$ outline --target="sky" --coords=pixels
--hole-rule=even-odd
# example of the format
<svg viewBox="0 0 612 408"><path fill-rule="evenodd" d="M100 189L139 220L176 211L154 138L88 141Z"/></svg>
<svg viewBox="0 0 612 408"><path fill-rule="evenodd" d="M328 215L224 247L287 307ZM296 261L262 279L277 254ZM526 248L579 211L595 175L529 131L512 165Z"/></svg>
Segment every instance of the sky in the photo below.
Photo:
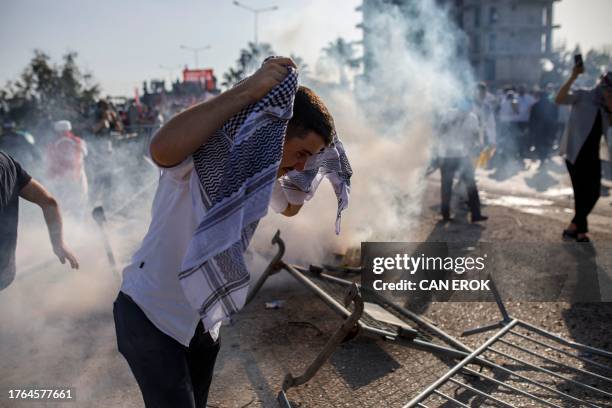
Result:
<svg viewBox="0 0 612 408"><path fill-rule="evenodd" d="M194 66L194 52L181 49L179 45L210 48L199 53L200 67L213 67L218 77L235 63L241 48L254 38L253 14L232 4L232 0L97 0L0 0L0 88L7 80L16 79L31 58L34 49L42 49L57 62L66 51L75 51L79 54L78 63L92 74L103 90L103 95L133 95L133 87L141 87L142 80L154 78L177 78L183 65ZM362 32L355 26L361 21L361 14L355 10L362 0L242 0L243 4L258 8L276 5L279 10L261 13L259 17L259 41L271 43L275 52L280 55L297 54L314 70L322 48L339 36L349 40L359 40ZM555 32L555 43L564 39L570 47L578 43L586 50L612 44L612 30L609 18L612 14L612 0L564 0L555 3L554 22L562 27Z"/></svg>

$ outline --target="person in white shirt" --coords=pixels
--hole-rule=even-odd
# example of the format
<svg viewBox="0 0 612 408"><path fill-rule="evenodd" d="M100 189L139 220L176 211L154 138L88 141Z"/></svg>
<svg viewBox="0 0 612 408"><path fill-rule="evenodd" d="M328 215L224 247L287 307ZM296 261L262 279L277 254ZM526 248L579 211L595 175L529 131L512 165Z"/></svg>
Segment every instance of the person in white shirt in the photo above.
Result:
<svg viewBox="0 0 612 408"><path fill-rule="evenodd" d="M204 215L204 205L194 205L192 191L199 191L200 186L191 155L209 140L216 130L245 107L260 100L286 77L289 67L296 68L291 58L271 58L255 74L238 85L214 98L196 105L178 114L167 122L152 139L150 150L152 159L162 170L152 207L151 223L141 245L124 271L122 286L114 306L114 314L119 351L124 355L138 383L147 407L205 408L217 353L220 347L218 339L221 322L212 327L204 327L198 311L191 307L177 277L184 256L195 231ZM300 87L295 97L292 116L288 124L277 178L292 170L303 170L307 160L332 143L333 133L333 119L320 99L310 90ZM290 204L276 185L273 191L271 207L286 216L296 215L302 206Z"/></svg>
<svg viewBox="0 0 612 408"><path fill-rule="evenodd" d="M495 119L495 97L488 92L486 83L480 82L477 86L476 96L473 110L479 120L480 126L483 131L483 144L490 146L495 146L497 142L497 129Z"/></svg>
<svg viewBox="0 0 612 408"><path fill-rule="evenodd" d="M518 103L515 92L510 88L506 88L501 96L499 114L499 124L498 153L499 159L503 162L510 159L517 159L518 146L517 142L518 134L517 122L518 114Z"/></svg>
<svg viewBox="0 0 612 408"><path fill-rule="evenodd" d="M526 92L526 85L520 85L517 89L516 101L517 101L518 112L516 116L517 134L517 142L519 157L522 158L526 158L533 144L533 140L530 139L528 130L530 113L532 108L536 101L535 97Z"/></svg>
<svg viewBox="0 0 612 408"><path fill-rule="evenodd" d="M451 109L443 115L442 124L439 130L437 143L441 177L441 213L444 221L451 221L450 206L453 181L456 173L465 185L468 197L468 203L471 214L471 222L485 221L489 218L481 214L481 206L478 191L475 180L474 167L471 161L471 155L481 143L480 138L480 127L478 118L472 111L467 105L456 109Z"/></svg>

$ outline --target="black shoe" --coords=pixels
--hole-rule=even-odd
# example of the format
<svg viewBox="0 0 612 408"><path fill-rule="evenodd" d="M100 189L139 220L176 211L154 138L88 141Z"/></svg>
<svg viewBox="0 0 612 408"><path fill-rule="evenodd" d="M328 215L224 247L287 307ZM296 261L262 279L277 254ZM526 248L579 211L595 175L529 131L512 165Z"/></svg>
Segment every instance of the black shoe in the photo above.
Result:
<svg viewBox="0 0 612 408"><path fill-rule="evenodd" d="M488 220L489 217L488 216L480 215L478 216L473 216L471 220L472 223L474 223Z"/></svg>
<svg viewBox="0 0 612 408"><path fill-rule="evenodd" d="M577 240L577 234L576 230L565 229L564 231L563 229L562 238L565 240Z"/></svg>
<svg viewBox="0 0 612 408"><path fill-rule="evenodd" d="M576 237L576 242L581 243L589 243L591 242L588 236L583 236L581 237Z"/></svg>
<svg viewBox="0 0 612 408"><path fill-rule="evenodd" d="M449 215L442 215L442 220L445 222L449 222L453 220L453 218Z"/></svg>

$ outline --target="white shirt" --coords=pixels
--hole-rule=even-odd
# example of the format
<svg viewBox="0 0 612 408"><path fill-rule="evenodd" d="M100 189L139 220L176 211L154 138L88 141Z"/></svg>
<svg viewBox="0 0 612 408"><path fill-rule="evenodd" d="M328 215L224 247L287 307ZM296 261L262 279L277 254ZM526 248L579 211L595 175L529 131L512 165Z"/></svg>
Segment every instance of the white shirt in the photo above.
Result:
<svg viewBox="0 0 612 408"><path fill-rule="evenodd" d="M158 186L152 205L151 223L139 249L135 252L130 263L123 271L123 280L121 291L130 296L154 325L161 331L185 346L189 345L200 319L197 310L193 309L187 300L178 279L182 261L195 230L205 214L204 204L200 201L192 204L192 189L200 189L199 181L191 158L172 168L162 168ZM221 324L220 322L211 328L204 328L216 340ZM279 211L280 205L271 205L277 212L284 211L286 205ZM282 198L277 192L275 201Z"/></svg>
<svg viewBox="0 0 612 408"><path fill-rule="evenodd" d="M480 105L476 105L473 110L478 118L479 125L483 132L483 143L494 145L497 139L496 126L493 103L492 101L493 95L488 94L484 101L482 101Z"/></svg>
<svg viewBox="0 0 612 408"><path fill-rule="evenodd" d="M438 137L438 157L444 158L467 157L474 152L476 146L479 142L479 137L480 127L478 117L472 112L460 112L452 109L449 114L451 126L445 131L440 133Z"/></svg>
<svg viewBox="0 0 612 408"><path fill-rule="evenodd" d="M518 115L515 111L513 106L514 102L518 104L518 101L514 98L513 94L504 94L500 103L500 107L499 116L500 122L514 122L518 120Z"/></svg>
<svg viewBox="0 0 612 408"><path fill-rule="evenodd" d="M529 94L517 95L518 110L518 114L517 121L520 122L528 122L529 120L530 112L532 107L536 101L532 95Z"/></svg>

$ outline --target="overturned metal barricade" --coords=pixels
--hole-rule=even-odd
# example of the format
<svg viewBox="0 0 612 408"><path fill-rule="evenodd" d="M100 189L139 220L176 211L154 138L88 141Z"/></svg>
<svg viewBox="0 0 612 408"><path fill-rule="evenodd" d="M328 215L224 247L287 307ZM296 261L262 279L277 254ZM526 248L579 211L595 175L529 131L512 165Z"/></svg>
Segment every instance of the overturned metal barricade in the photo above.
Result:
<svg viewBox="0 0 612 408"><path fill-rule="evenodd" d="M407 404L405 408L414 407L453 406L465 407L489 404L506 407L531 406L564 407L612 407L612 352L570 341L550 332L511 316L506 309L494 285L492 290L503 319L493 324L465 331L462 335L471 335L501 328L484 343Z"/></svg>
<svg viewBox="0 0 612 408"><path fill-rule="evenodd" d="M336 277L325 273L326 268L313 266L305 268L287 264L281 260L286 249L278 231L271 242L278 246L278 251L247 297L247 304L253 299L269 277L283 270L287 272L317 296L345 320L303 375L296 378L288 374L277 397L282 407L291 407L285 393L289 388L303 384L311 379L340 344L358 335L364 335L387 341L396 341L408 346L459 359L468 355L472 350L461 342L438 328L430 321L390 301L376 293L367 291L354 282ZM363 301L360 291L368 293L367 302Z"/></svg>
<svg viewBox="0 0 612 408"><path fill-rule="evenodd" d="M289 388L303 384L311 379L341 343L359 334L363 334L388 341L398 341L403 345L455 358L458 363L404 407L499 406L503 407L536 406L561 407L612 407L612 352L571 341L509 315L493 283L492 291L502 316L499 322L466 331L463 336L501 329L474 351L460 341L437 327L430 321L353 282L325 273L333 267L316 267L304 268L282 262L285 247L278 231L271 242L280 248L249 294L247 302L251 301L269 276L284 270L313 292L345 320L303 375L295 378L288 373L277 399L282 407L291 407L286 392ZM356 289L367 295L366 299L374 303L402 320L400 324L370 311L358 291L352 305L346 304L347 294ZM539 363L534 363L533 358L540 359Z"/></svg>
<svg viewBox="0 0 612 408"><path fill-rule="evenodd" d="M357 326L359 320L362 316L364 305L358 289L356 285L351 285L346 291L344 305L348 306L353 302L353 310L351 313L328 341L323 349L302 375L295 377L288 373L284 379L281 390L278 395L278 401L281 406L291 408L291 405L286 395L286 391L290 388L304 384L310 380L328 359L337 347L348 338Z"/></svg>

